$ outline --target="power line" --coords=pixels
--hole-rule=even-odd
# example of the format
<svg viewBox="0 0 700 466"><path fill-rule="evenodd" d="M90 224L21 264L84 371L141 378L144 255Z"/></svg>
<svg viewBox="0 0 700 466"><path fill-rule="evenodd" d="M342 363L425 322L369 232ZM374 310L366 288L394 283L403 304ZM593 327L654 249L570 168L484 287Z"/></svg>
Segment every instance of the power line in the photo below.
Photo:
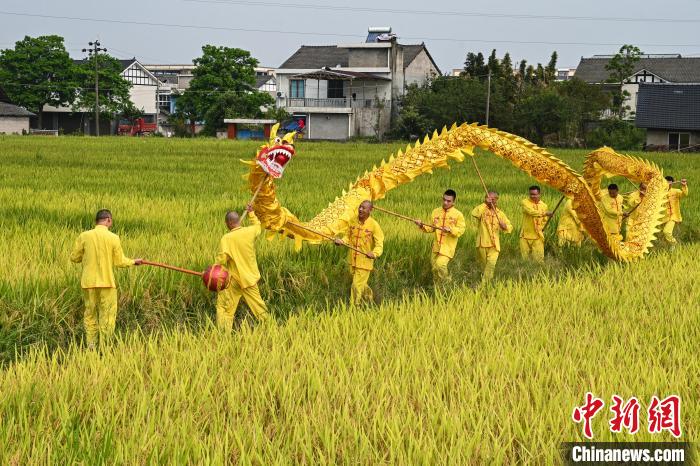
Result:
<svg viewBox="0 0 700 466"><path fill-rule="evenodd" d="M200 29L209 30L259 33L332 37L341 37L364 38L364 35L340 33L307 32L301 31L239 28L215 26L203 26L168 23L160 23L99 18L92 18L22 13L0 11L0 14L6 15L78 21L136 25L190 29ZM439 41L463 43L487 43L492 44L496 43L515 44L546 45L604 46L620 46L623 42L565 42L525 40L501 40L466 38L401 36L402 39L422 41ZM658 47L677 48L700 47L700 44L661 44L641 43L636 45L643 47Z"/></svg>
<svg viewBox="0 0 700 466"><path fill-rule="evenodd" d="M353 6L341 6L314 4L307 4L293 3L292 8L297 9L305 9L370 13L388 13L395 14L416 15L477 17L509 19L546 20L598 21L615 22L650 22L673 23L700 23L700 19L678 18L651 18L629 17L605 17L583 16L549 15L520 14L453 11L423 10L417 10L382 8L376 8ZM235 5L290 8L290 4L286 3L240 0L182 0L186 2L231 5Z"/></svg>

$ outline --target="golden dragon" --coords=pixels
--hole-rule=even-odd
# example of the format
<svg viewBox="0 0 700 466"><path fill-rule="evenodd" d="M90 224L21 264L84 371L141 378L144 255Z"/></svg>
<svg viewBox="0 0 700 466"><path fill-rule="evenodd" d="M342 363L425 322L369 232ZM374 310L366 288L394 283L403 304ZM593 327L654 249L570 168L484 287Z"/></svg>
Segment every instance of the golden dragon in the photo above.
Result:
<svg viewBox="0 0 700 466"><path fill-rule="evenodd" d="M387 192L437 168L446 168L450 161L463 162L465 155L475 157L474 149L478 147L509 161L518 168L542 183L554 188L573 201L573 206L583 226L595 244L606 256L619 261L628 261L641 258L647 253L659 229L667 196L667 184L660 169L653 163L637 158L619 154L607 147L593 151L587 156L582 175L542 148L521 137L489 127L466 123L447 128L407 147L360 177L345 191L310 221L304 223L282 206L276 196L274 180L294 154L294 132L281 137L277 136L277 126L273 128L269 143L261 147L254 161L243 161L251 166L246 177L252 192L258 192L254 202L254 211L264 227L273 234L279 233L295 240L296 247L300 248L303 241L318 243L324 238L308 230L314 230L327 235L336 235L343 222L356 214L359 204L364 200L376 200L384 198ZM613 241L606 230L598 204L600 200L600 184L602 176L621 175L634 182L647 184L646 193L635 214L638 220L628 229L625 242ZM268 160L278 169L272 173L262 168ZM279 160L281 166L272 161Z"/></svg>

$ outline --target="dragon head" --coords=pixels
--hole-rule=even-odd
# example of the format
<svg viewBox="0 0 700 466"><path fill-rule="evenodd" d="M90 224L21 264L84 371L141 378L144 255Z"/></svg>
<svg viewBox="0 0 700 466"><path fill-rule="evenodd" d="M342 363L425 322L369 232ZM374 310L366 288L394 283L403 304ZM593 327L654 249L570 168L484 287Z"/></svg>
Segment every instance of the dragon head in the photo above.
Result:
<svg viewBox="0 0 700 466"><path fill-rule="evenodd" d="M287 164L295 154L294 139L296 132L286 133L283 138L276 135L279 128L279 124L272 126L269 142L261 147L256 157L256 161L267 174L274 178L279 178L282 176L284 169Z"/></svg>

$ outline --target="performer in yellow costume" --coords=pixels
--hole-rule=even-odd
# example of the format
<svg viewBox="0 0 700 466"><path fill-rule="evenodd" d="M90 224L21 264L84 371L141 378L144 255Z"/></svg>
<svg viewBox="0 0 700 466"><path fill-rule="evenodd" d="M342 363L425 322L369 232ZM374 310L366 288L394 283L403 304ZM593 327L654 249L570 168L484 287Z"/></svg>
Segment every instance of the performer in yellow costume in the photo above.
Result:
<svg viewBox="0 0 700 466"><path fill-rule="evenodd" d="M493 277L495 270L496 263L500 253L500 231L507 233L511 233L513 228L509 220L502 210L497 208L498 192L492 191L486 195L484 203L476 207L471 212L471 216L477 221L477 231L476 240L477 256L483 271L482 282L489 282Z"/></svg>
<svg viewBox="0 0 700 466"><path fill-rule="evenodd" d="M602 218L609 236L613 240L622 241L621 229L623 214L623 198L619 193L618 186L613 183L608 186L607 192L601 192L601 199L599 203L603 216Z"/></svg>
<svg viewBox="0 0 700 466"><path fill-rule="evenodd" d="M113 335L116 321L118 297L113 267L127 267L135 265L141 265L143 259L131 259L124 256L119 237L109 231L113 224L112 213L105 209L97 212L96 217L96 225L94 229L81 233L77 239L70 255L70 261L82 264L81 286L85 305L84 322L88 346L94 348L99 338L103 342L108 341Z"/></svg>
<svg viewBox="0 0 700 466"><path fill-rule="evenodd" d="M520 248L522 259L532 259L538 262L544 262L544 241L543 228L546 223L548 218L552 216L552 212L547 210L547 205L541 201L541 190L539 186L529 186L529 198L521 200L521 205L523 216L520 238Z"/></svg>
<svg viewBox="0 0 700 466"><path fill-rule="evenodd" d="M463 214L454 207L456 200L456 192L451 189L447 189L443 195L442 200L442 207L434 209L431 215L431 225L442 228L442 229L433 228L429 225L424 224L421 220L415 220L415 222L423 232L435 234L435 240L432 247L431 262L435 284L445 284L451 280L448 269L448 262L454 257L459 237L463 234L466 228L466 223Z"/></svg>
<svg viewBox="0 0 700 466"><path fill-rule="evenodd" d="M686 178L681 180L682 189L673 188L674 178L670 176L666 176L665 178L668 182L668 201L666 209L666 213L662 222L663 224L663 233L665 238L671 245L675 245L677 241L672 234L676 224L682 222L682 218L680 210L680 200L688 195L688 187Z"/></svg>
<svg viewBox="0 0 700 466"><path fill-rule="evenodd" d="M382 254L383 250L384 235L380 226L370 215L373 207L371 201L365 200L359 205L357 217L343 223L338 233L342 235L342 239L335 239L335 245L347 244L365 253L365 254L352 250L348 251L348 262L350 266L352 275L351 300L352 304L361 304L364 300L373 301L373 292L368 283L370 274L374 267L374 260Z"/></svg>
<svg viewBox="0 0 700 466"><path fill-rule="evenodd" d="M640 211L638 209L639 204L641 203L646 193L646 184L641 182L639 189L629 194L625 200L625 205L626 211L623 215L623 219L626 219L626 230L629 232L640 220L642 216Z"/></svg>
<svg viewBox="0 0 700 466"><path fill-rule="evenodd" d="M572 199L567 199L562 213L559 219L557 230L558 242L559 246L573 245L580 246L583 240L583 228L578 216L573 208L573 203Z"/></svg>
<svg viewBox="0 0 700 466"><path fill-rule="evenodd" d="M245 300L256 319L261 322L266 321L270 317L265 303L260 294L258 284L260 274L257 263L255 249L255 240L261 233L260 223L254 213L250 203L246 208L251 225L243 227L238 213L231 211L226 214L226 224L230 231L221 238L220 242L219 251L216 257L216 263L222 265L228 270L230 279L228 287L218 293L216 305L217 328L227 333L231 332L237 306L242 296Z"/></svg>

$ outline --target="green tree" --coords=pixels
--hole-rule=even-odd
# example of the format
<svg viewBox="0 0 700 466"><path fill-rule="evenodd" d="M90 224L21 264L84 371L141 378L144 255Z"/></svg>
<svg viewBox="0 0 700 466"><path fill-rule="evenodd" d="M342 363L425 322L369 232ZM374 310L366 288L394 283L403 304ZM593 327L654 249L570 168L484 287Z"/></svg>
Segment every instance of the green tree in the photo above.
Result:
<svg viewBox="0 0 700 466"><path fill-rule="evenodd" d="M255 87L255 67L259 62L245 50L220 46L206 45L202 47L202 56L194 60L195 68L190 86L177 101L178 112L189 120L192 125L196 121L205 121L205 134L212 134L222 125L224 116L256 117L264 113L260 107L274 104L274 99L266 93L259 92Z"/></svg>
<svg viewBox="0 0 700 466"><path fill-rule="evenodd" d="M610 106L610 94L602 89L599 85L589 84L577 78L575 78L559 83L556 87L557 92L566 99L566 105L570 110L569 114L570 118L565 129L563 135L566 140L575 141L577 146L584 137L585 127L586 123L599 120L602 112Z"/></svg>
<svg viewBox="0 0 700 466"><path fill-rule="evenodd" d="M117 115L125 113L134 113L134 106L130 99L130 89L133 85L121 75L123 71L121 61L105 53L100 53L97 57L97 70L99 81L99 109L100 115L110 119ZM80 62L76 68L76 79L80 89L73 104L73 111L85 111L90 118L94 118L95 94L94 88L96 68L95 57L91 57Z"/></svg>
<svg viewBox="0 0 700 466"><path fill-rule="evenodd" d="M488 67L486 66L484 57L481 52L474 54L473 52L469 52L466 57L464 65L464 70L463 75L474 78L483 79L488 73Z"/></svg>
<svg viewBox="0 0 700 466"><path fill-rule="evenodd" d="M626 44L621 47L618 53L612 57L606 66L606 70L610 73L605 82L616 84L616 89L613 93L613 100L612 105L619 118L623 119L631 108L625 104L630 96L629 92L624 89L624 85L629 83L629 79L635 70L635 65L640 59L642 52L638 47Z"/></svg>
<svg viewBox="0 0 700 466"><path fill-rule="evenodd" d="M5 49L0 52L0 82L11 100L16 104L24 107L38 115L39 128L43 125L43 105L59 106L72 104L75 98L75 67L64 46L64 41L62 37L54 35L47 36L31 37L27 36L22 40L15 43L14 49Z"/></svg>
<svg viewBox="0 0 700 466"><path fill-rule="evenodd" d="M564 129L567 122L570 118L570 109L567 105L566 100L553 89L543 89L535 92L521 101L518 106L516 112L516 120L519 124L519 130L520 134L527 138L531 139L538 144L543 144L545 136L555 133L559 134Z"/></svg>
<svg viewBox="0 0 700 466"><path fill-rule="evenodd" d="M556 51L553 51L552 56L551 54L550 60L545 68L545 80L546 84L550 84L555 82L557 74L557 65L558 55Z"/></svg>

